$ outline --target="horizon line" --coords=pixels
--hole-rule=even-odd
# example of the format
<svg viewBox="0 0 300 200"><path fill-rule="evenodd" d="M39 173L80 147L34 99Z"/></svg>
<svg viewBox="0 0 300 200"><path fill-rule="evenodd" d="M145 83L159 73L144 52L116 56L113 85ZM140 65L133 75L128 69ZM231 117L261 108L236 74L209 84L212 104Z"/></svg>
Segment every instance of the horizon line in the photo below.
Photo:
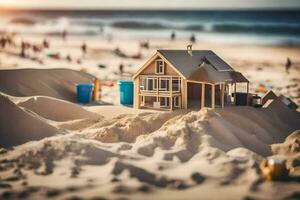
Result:
<svg viewBox="0 0 300 200"><path fill-rule="evenodd" d="M70 8L54 7L45 8L39 7L41 8L35 7L30 8L24 7L14 7L0 6L0 10L3 11L257 11L261 10L274 11L293 11L300 10L300 7L258 7L250 7L244 8L246 7L226 8L195 8L160 8L154 7L156 8L144 8L142 7L124 8L118 7L120 8L87 8L89 7L84 8L72 7L74 8L68 7Z"/></svg>

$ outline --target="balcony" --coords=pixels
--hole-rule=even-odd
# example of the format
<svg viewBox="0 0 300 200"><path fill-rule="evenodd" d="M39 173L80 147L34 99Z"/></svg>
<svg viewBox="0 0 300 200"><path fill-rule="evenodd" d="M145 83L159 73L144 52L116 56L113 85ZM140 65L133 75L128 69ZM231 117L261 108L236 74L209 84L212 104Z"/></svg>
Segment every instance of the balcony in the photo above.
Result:
<svg viewBox="0 0 300 200"><path fill-rule="evenodd" d="M158 75L160 76L154 75L142 75L141 77L140 75L139 86L139 94L141 94L147 96L169 96L175 94L180 94L181 92L181 78L178 76L174 76Z"/></svg>

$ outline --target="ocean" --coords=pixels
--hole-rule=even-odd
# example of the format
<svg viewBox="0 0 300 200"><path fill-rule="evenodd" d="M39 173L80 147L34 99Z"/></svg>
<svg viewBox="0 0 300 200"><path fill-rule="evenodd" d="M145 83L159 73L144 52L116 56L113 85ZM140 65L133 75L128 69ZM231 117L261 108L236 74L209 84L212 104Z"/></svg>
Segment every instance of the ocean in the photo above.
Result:
<svg viewBox="0 0 300 200"><path fill-rule="evenodd" d="M216 10L199 11L191 10L159 10L155 11L145 10L134 11L134 10L76 10L20 10L18 11L6 11L0 13L0 32L6 31L32 35L39 34L57 35L66 30L69 35L96 37L108 37L126 39L145 39L150 40L153 38L170 38L171 33L175 32L176 38L187 39L194 33L198 41L231 43L244 44L265 44L300 45L300 10L226 10L228 11Z"/></svg>

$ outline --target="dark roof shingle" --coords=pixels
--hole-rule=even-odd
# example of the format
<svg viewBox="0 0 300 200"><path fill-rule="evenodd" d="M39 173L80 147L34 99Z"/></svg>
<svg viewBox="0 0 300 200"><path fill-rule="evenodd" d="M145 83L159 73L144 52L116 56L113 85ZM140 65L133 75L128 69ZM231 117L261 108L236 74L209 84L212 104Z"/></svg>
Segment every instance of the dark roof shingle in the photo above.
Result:
<svg viewBox="0 0 300 200"><path fill-rule="evenodd" d="M231 81L236 82L249 82L241 73L237 72L223 60L212 51L210 50L192 50L192 56L185 50L158 50L158 52L170 62L186 79L190 80L207 82L212 83Z"/></svg>

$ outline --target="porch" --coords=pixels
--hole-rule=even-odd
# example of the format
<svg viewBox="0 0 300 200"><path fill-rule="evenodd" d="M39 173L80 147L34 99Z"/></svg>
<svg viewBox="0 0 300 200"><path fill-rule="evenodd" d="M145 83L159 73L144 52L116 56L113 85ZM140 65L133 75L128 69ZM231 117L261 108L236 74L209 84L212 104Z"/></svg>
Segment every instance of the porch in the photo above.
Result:
<svg viewBox="0 0 300 200"><path fill-rule="evenodd" d="M165 110L171 110L178 109L182 108L182 100L181 94L182 92L181 87L182 81L180 76L158 75L141 75L139 78L138 99L139 107L143 108L147 108Z"/></svg>
<svg viewBox="0 0 300 200"><path fill-rule="evenodd" d="M187 92L186 97L187 101L185 107L191 109L199 109L204 107L208 107L212 108L219 107L223 108L226 105L248 105L249 82L230 82L216 83L214 84L205 82L187 81Z"/></svg>

